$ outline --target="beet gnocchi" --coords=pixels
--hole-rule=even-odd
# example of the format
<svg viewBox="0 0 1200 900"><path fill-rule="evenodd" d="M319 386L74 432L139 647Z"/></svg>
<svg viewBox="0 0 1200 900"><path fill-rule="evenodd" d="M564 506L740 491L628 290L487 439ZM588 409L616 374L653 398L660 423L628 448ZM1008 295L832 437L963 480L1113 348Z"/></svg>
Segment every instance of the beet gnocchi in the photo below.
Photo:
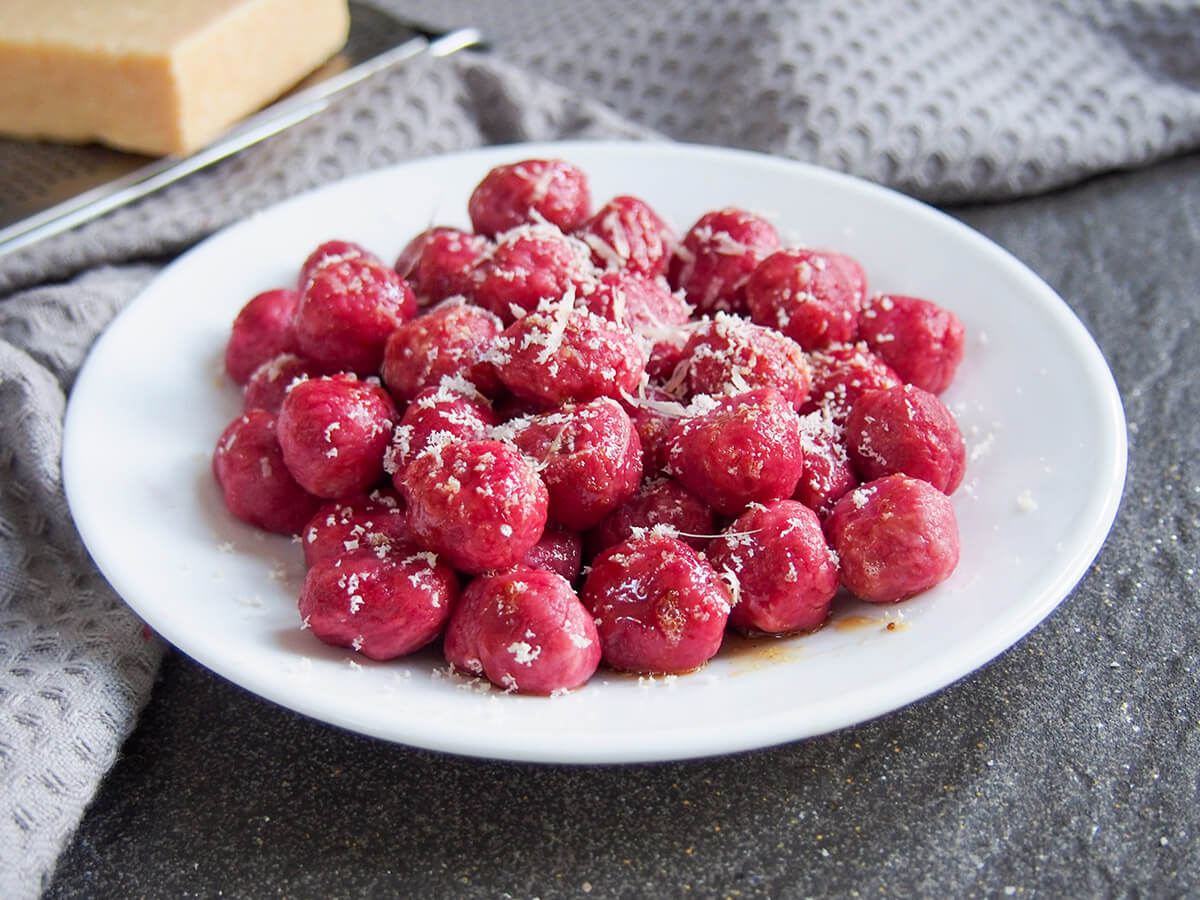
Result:
<svg viewBox="0 0 1200 900"><path fill-rule="evenodd" d="M959 536L950 494L962 483L967 462L962 434L940 395L963 359L964 328L954 313L925 298L868 291L868 273L856 259L831 248L787 245L768 217L732 206L706 211L692 223L669 223L641 196L616 195L595 209L588 174L564 160L533 158L494 168L476 185L465 212L469 228L435 225L400 239L390 258L341 238L300 250L297 283L263 288L234 319L225 351L225 371L243 390L244 412L218 437L212 470L230 513L256 528L299 537L308 571L298 602L300 622L320 640L380 662L433 645L453 668L514 692L548 696L582 687L600 668L651 675L689 673L719 654L727 631L795 636L822 628L844 595L878 605L903 601L948 579L959 560Z"/></svg>

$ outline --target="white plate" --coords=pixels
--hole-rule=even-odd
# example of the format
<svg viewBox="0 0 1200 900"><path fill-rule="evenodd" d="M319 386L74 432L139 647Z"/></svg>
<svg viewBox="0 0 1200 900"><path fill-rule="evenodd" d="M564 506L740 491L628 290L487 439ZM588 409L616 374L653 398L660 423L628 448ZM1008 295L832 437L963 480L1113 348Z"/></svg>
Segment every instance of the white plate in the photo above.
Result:
<svg viewBox="0 0 1200 900"><path fill-rule="evenodd" d="M820 734L889 712L950 684L1006 650L1052 611L1088 569L1112 524L1122 490L1126 455L1123 411L1110 373L1093 340L1059 297L1021 263L966 226L899 194L828 171L746 152L663 144L581 143L509 146L424 160L377 171L294 198L212 237L171 265L112 325L94 347L75 385L66 420L63 468L68 501L83 539L109 582L154 630L197 661L263 697L324 721L389 740L449 752L497 758L575 763L678 759L755 748ZM963 537L961 563L951 580L898 607L839 606L835 622L814 635L756 645L736 641L697 674L651 681L601 672L584 689L551 699L508 695L447 674L434 653L381 665L323 645L299 627L296 599L304 570L299 546L237 523L225 511L208 466L216 438L240 408L239 391L220 374L223 347L237 309L261 289L290 284L307 251L332 236L359 241L388 259L430 222L464 225L471 187L494 165L544 155L569 159L589 172L597 204L620 192L642 196L681 231L707 210L735 204L770 216L787 242L840 249L862 261L874 289L926 296L956 311L968 330L967 358L945 399L959 418L972 457L966 482L953 498Z"/></svg>

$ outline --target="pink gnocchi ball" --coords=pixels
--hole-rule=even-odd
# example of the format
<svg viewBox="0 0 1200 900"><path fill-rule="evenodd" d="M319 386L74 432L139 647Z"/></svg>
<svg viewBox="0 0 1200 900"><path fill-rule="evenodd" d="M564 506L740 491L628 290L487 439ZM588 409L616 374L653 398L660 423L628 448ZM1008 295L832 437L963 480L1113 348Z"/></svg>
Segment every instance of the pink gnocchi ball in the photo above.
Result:
<svg viewBox="0 0 1200 900"><path fill-rule="evenodd" d="M397 416L396 408L387 392L371 381L361 381L353 375L341 374L300 381L286 393L279 415L278 433L284 459L290 472L308 491L320 497L332 499L369 490L384 476L383 462Z"/></svg>
<svg viewBox="0 0 1200 900"><path fill-rule="evenodd" d="M764 218L737 208L727 208L706 213L692 226L677 246L669 264L668 278L672 286L685 292L687 300L702 314L723 311L741 313L746 311L746 286L752 274L762 260L779 247L779 237L774 227Z"/></svg>
<svg viewBox="0 0 1200 900"><path fill-rule="evenodd" d="M652 533L638 537L633 537L604 551L595 561L583 587L582 600L595 618L605 663L615 669L632 672L677 674L695 670L714 656L720 648L730 610L730 590L703 556L678 539Z"/></svg>
<svg viewBox="0 0 1200 900"><path fill-rule="evenodd" d="M517 226L538 221L550 223L567 232L580 227L592 215L589 179L581 169L565 161L556 159L532 159L494 167L474 189L468 201L468 213L475 231L491 237Z"/></svg>
<svg viewBox="0 0 1200 900"><path fill-rule="evenodd" d="M212 469L227 507L235 517L265 530L285 534L297 534L320 504L320 499L304 489L293 476L286 465L277 436L277 420L275 415L263 410L249 410L229 424L218 440L212 460Z"/></svg>
<svg viewBox="0 0 1200 900"><path fill-rule="evenodd" d="M500 688L526 694L547 695L577 688L589 680L600 664L601 646L595 623L566 579L546 569L518 567L508 571L484 575L472 581L463 592L446 629L443 647L446 660L458 670L485 677Z"/></svg>
<svg viewBox="0 0 1200 900"><path fill-rule="evenodd" d="M864 305L859 318L859 334L877 356L893 368L902 379L934 394L940 394L950 385L963 357L965 338L965 327L954 313L922 298L892 294L873 297Z"/></svg>
<svg viewBox="0 0 1200 900"><path fill-rule="evenodd" d="M706 412L677 420L671 427L666 440L666 471L685 487L723 514L736 516L751 502L765 502L792 496L803 469L800 420L791 403L775 388L760 388L720 400Z"/></svg>
<svg viewBox="0 0 1200 900"><path fill-rule="evenodd" d="M870 481L890 474L903 473L927 481L946 494L952 494L961 483L966 469L966 454L964 438L951 412L936 396L914 385L901 385L890 389L865 392L855 403L846 421L845 436L847 449L856 471L863 481Z"/></svg>
<svg viewBox="0 0 1200 900"><path fill-rule="evenodd" d="M642 454L637 429L619 404L608 398L600 398L585 404L567 404L556 411L513 422L508 426L513 442L538 468L549 494L548 516L550 520L570 530L579 531L592 527L635 492L642 479Z"/></svg>
<svg viewBox="0 0 1200 900"><path fill-rule="evenodd" d="M765 505L754 505L730 525L722 535L711 543L706 553L715 570L733 574L738 586L737 599L730 616L730 624L744 630L780 634L812 631L822 626L828 617L839 582L838 564L823 535L820 521L813 511L795 500L779 500Z"/></svg>
<svg viewBox="0 0 1200 900"><path fill-rule="evenodd" d="M518 563L540 539L547 521L548 493L533 464L511 445L492 440L451 442L431 444L406 467L403 480L398 486L408 506L408 524L416 540L433 549L458 570L472 574L507 568Z"/></svg>
<svg viewBox="0 0 1200 900"><path fill-rule="evenodd" d="M901 474L894 474L869 482L849 492L840 499L825 523L825 531L839 561L842 584L858 598L871 603L892 603L907 599L939 584L951 575L959 562L960 542L956 518L950 498L926 481Z"/></svg>
<svg viewBox="0 0 1200 900"><path fill-rule="evenodd" d="M458 575L432 552L402 543L381 556L368 549L319 559L307 572L298 603L303 626L324 643L350 648L373 660L387 660L407 655L429 644L441 634L459 595Z"/></svg>

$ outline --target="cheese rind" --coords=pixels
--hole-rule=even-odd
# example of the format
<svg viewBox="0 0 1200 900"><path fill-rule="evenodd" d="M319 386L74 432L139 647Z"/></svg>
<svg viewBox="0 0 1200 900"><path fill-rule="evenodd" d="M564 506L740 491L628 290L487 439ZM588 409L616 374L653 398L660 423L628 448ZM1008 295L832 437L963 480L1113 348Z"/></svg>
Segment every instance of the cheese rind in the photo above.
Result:
<svg viewBox="0 0 1200 900"><path fill-rule="evenodd" d="M0 134L74 142L98 141L123 149L156 155L191 152L210 142L232 124L280 95L343 46L349 29L347 0L97 0L85 4L72 0L5 0L5 13L0 18Z"/></svg>

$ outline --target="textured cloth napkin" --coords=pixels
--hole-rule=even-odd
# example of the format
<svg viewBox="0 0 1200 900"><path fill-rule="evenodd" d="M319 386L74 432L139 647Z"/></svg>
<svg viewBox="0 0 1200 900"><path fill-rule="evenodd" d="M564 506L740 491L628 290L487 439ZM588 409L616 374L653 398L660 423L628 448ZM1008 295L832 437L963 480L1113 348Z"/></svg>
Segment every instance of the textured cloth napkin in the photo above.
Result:
<svg viewBox="0 0 1200 900"><path fill-rule="evenodd" d="M425 2L379 2L433 25L480 24L496 43L493 55L418 60L366 82L322 115L147 199L0 261L0 796L0 897L37 897L50 877L55 861L151 691L163 648L105 583L88 558L68 515L59 472L63 414L71 384L93 338L170 258L213 231L300 190L406 158L500 142L583 137L670 138L764 150L852 172L937 202L1008 197L1050 189L1114 167L1135 166L1200 146L1200 4L1111 0L976 2L969 0L780 0L567 4L546 0L443 2L434 13Z"/></svg>

